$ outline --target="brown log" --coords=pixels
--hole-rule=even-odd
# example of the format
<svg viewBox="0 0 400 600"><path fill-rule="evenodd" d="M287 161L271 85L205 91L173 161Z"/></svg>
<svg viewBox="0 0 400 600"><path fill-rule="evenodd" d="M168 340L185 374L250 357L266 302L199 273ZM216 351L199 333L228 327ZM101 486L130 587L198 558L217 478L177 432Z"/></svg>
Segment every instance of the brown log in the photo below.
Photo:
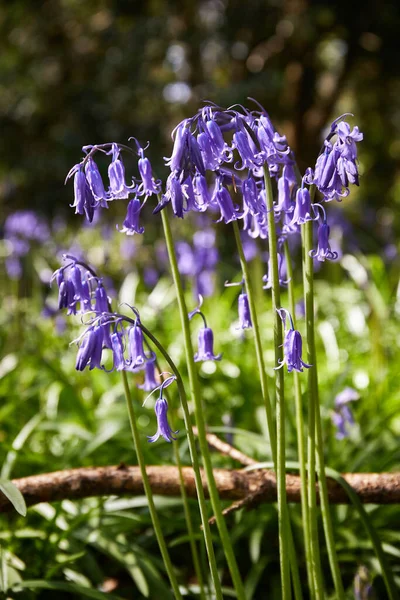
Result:
<svg viewBox="0 0 400 600"><path fill-rule="evenodd" d="M140 472L138 466L112 466L79 468L31 476L12 480L23 495L28 506L43 502L53 502L65 499L78 499L94 496L123 495L136 496L144 493ZM276 481L273 472L264 470L237 470L215 469L214 474L221 499L239 500L256 494L260 502L276 502ZM400 473L355 473L342 475L354 489L363 503L388 504L400 503ZM173 466L148 466L147 471L153 492L165 496L180 496L178 468ZM300 478L296 475L287 475L286 482L288 502L300 503ZM349 498L341 486L332 480L328 479L329 496L330 502L336 504L349 503ZM192 467L183 467L183 475L186 489L189 497L196 497L195 482ZM6 497L0 493L0 512L10 511L12 506ZM206 480L202 473L205 492L208 497Z"/></svg>

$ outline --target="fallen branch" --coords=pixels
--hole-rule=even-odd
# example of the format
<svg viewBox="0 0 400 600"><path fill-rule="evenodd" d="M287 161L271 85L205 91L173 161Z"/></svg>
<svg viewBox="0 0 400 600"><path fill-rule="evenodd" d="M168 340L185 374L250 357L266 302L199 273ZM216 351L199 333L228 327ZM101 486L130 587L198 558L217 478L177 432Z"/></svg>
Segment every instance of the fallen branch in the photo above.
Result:
<svg viewBox="0 0 400 600"><path fill-rule="evenodd" d="M12 480L23 494L27 507L42 502L53 502L65 499L79 499L96 496L121 495L139 496L144 493L139 468L135 466L119 465L115 466L79 468L26 477ZM276 481L273 472L264 470L237 470L215 469L214 474L221 499L240 500L249 496L257 495L258 502L276 502ZM354 489L363 503L388 504L400 503L400 473L355 473L342 475ZM180 496L179 470L173 466L148 466L147 471L153 492L165 496ZM286 483L288 502L300 503L300 476L288 474L286 478ZM332 480L328 480L330 502L336 504L348 504L349 500L343 488ZM193 470L189 467L183 467L184 484L189 497L196 497L196 491ZM12 506L4 495L0 493L0 512L10 511ZM207 495L207 484L203 475L203 484Z"/></svg>

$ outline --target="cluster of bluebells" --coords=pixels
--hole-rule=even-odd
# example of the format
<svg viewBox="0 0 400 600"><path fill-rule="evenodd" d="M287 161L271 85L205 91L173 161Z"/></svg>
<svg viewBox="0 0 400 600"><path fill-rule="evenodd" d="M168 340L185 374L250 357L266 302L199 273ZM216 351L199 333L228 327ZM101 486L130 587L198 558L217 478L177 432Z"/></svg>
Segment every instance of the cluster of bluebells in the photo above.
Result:
<svg viewBox="0 0 400 600"><path fill-rule="evenodd" d="M364 137L357 127L351 128L343 115L332 124L314 168L308 168L303 177L299 177L294 155L285 136L276 131L266 111L257 102L254 111L237 104L225 110L209 102L192 117L184 119L173 131L173 148L171 156L165 159L170 172L163 190L161 181L154 178L151 165L143 147L133 137L133 148L115 143L84 146L85 157L69 171L67 179L74 177L75 198L73 204L76 213L83 214L91 222L97 209L104 208L113 200L128 200L126 217L120 231L128 235L144 233L139 217L144 203L154 195L157 199L153 211L155 215L170 205L175 216L182 219L189 213L195 213L204 220L206 211L211 212L214 221L228 224L236 220L242 224L242 234L253 240L265 240L269 237L267 195L276 190L272 208L277 236L277 257L280 285L288 284L287 269L284 256L284 242L298 239L301 226L310 221L317 223L317 245L309 254L319 262L336 259L338 254L331 249L329 238L330 231L325 204L333 200L339 201L348 195L350 184L358 185L357 143ZM100 348L100 342L114 352L114 368L135 370L152 364L150 357L143 355L142 363L136 363L131 354L134 337L142 331L138 324L130 328L126 345L124 331L116 326L113 334L103 333L110 329L111 321L99 316L80 346L80 366L87 364L102 368L99 350L93 358L85 359L94 347ZM193 248L184 243L176 244L180 272L194 279L196 296L208 295L211 290L210 279L218 258L215 248L215 233L203 225L194 235ZM60 295L60 306L68 308L68 312L76 312L77 302L85 312L90 304L86 292L95 295L102 283L84 275L80 288L75 283L76 268L70 267L70 276L56 276L65 283ZM284 358L278 368L286 364L289 372L311 367L302 360L302 339L287 311L281 308L280 315L285 325ZM198 306L188 317L200 314L205 324L200 330L195 361L218 360L222 357L213 353L213 334ZM239 323L242 330L252 327L248 298L243 288L238 300ZM127 183L122 155L126 150L137 157L137 176ZM104 183L95 161L98 152L111 157L108 169L108 187ZM271 287L271 265L273 256L268 259L268 270L263 279L265 290ZM129 346L128 359L122 357L125 346ZM316 189L320 194L319 203L313 200ZM291 326L286 328L286 316Z"/></svg>
<svg viewBox="0 0 400 600"><path fill-rule="evenodd" d="M338 255L330 249L329 235L330 231L325 210L313 204L310 188L315 186L321 194L323 203L341 199L349 194L349 184L358 185L357 144L363 137L357 127L351 128L343 116L333 122L314 169L308 168L302 180L298 180L295 160L286 138L276 131L266 111L258 105L256 111L239 106L224 109L210 104L199 110L193 117L182 120L173 132L173 151L165 164L171 169L163 192L160 181L154 179L150 160L144 155L145 151L134 137L134 149L115 143L83 147L86 157L71 169L66 179L74 177L75 197L73 205L77 213L84 214L91 220L97 207L108 207L109 200L128 199L127 213L121 231L127 234L143 233L144 229L139 223L141 209L148 198L155 195L159 198L153 214L171 204L174 215L180 218L191 212L202 213L209 210L222 222L241 221L243 230L252 238L268 238L266 193L266 177L277 183L274 213L278 237L278 259L281 285L286 282L284 260L282 250L284 240L299 233L300 226L310 220L318 222L318 245L311 255L319 261L335 259ZM139 176L126 183L122 152L127 150L138 157L137 168ZM108 168L109 184L106 190L94 158L100 152L112 157ZM206 291L196 272L197 293ZM265 288L270 286L268 273L265 277ZM192 262L192 256L185 256L188 263Z"/></svg>
<svg viewBox="0 0 400 600"><path fill-rule="evenodd" d="M74 201L71 206L75 208L75 213L85 215L88 221L92 222L96 211L101 208L108 208L109 202L116 200L128 200L127 213L120 231L128 235L144 233L144 228L139 224L140 212L144 204L150 196L159 194L161 189L161 182L154 179L149 159L144 154L144 150L135 139L135 150L123 145L114 143L86 146L82 148L86 155L81 162L73 166L69 172L66 179L74 178ZM122 148L138 156L137 168L139 173L139 177L133 177L130 185L126 181L125 168L121 155ZM111 157L111 161L108 167L108 186L104 185L103 179L94 158L97 153L101 153Z"/></svg>
<svg viewBox="0 0 400 600"><path fill-rule="evenodd" d="M102 281L88 265L71 255L65 255L66 264L57 270L51 278L58 284L58 309L67 309L67 314L89 314L89 321L83 334L77 339L78 349L75 368L81 372L87 367L91 370L96 368L106 371L127 371L144 373L144 381L138 387L146 392L152 392L156 389L160 389L160 394L155 406L157 421L157 433L149 438L149 442L154 442L161 436L169 442L175 439L167 418L168 405L162 391L176 378L170 377L159 384L156 369L156 355L147 346L138 311L133 309L134 319L112 312L110 299L107 294ZM220 360L221 355L215 355L213 348L213 332L207 325L203 314L198 306L191 314L190 318L199 313L204 321L204 327L199 330L199 346L194 358L196 362L210 360ZM112 365L105 364L110 353L112 358Z"/></svg>
<svg viewBox="0 0 400 600"><path fill-rule="evenodd" d="M352 411L350 407L350 403L359 399L359 395L357 391L350 387L347 387L335 397L334 406L334 410L332 413L331 418L333 423L337 429L336 438L340 440L349 436L349 432L352 426L354 426L355 422Z"/></svg>
<svg viewBox="0 0 400 600"><path fill-rule="evenodd" d="M5 264L8 275L14 279L20 278L22 274L22 260L31 250L32 244L37 243L43 244L49 239L50 235L49 227L42 217L33 211L29 210L19 210L9 215L5 221L4 226L4 238L7 244L8 254Z"/></svg>

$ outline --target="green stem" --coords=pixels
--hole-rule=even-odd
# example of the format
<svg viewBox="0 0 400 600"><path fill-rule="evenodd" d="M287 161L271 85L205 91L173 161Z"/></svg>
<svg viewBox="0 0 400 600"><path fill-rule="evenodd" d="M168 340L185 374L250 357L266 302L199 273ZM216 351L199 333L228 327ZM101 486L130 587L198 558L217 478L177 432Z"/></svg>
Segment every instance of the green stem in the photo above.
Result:
<svg viewBox="0 0 400 600"><path fill-rule="evenodd" d="M306 334L308 357L308 363L313 366L308 369L307 378L308 400L308 432L307 436L308 468L308 500L310 541L311 545L310 550L314 582L315 596L318 600L324 600L324 589L319 548L318 529L318 516L316 496L316 471L315 466L316 456L315 433L316 376L315 371L315 350L313 329L314 323L313 274L311 276L308 272L307 249L308 245L306 241L307 234L306 229L307 223L301 227L303 255L303 282L305 302Z"/></svg>
<svg viewBox="0 0 400 600"><path fill-rule="evenodd" d="M300 467L301 489L301 507L304 535L305 549L308 581L311 598L315 597L313 574L312 575L311 552L310 527L309 513L307 501L307 477L306 454L302 397L300 374L293 370L295 403L296 409L296 422L298 445L298 454ZM295 303L294 284L292 263L287 240L285 240L284 245L288 285L289 308L292 318L294 327L296 330Z"/></svg>
<svg viewBox="0 0 400 600"><path fill-rule="evenodd" d="M200 590L200 596L201 600L206 600L206 596L204 586L204 581L196 542L194 533L194 529L191 516L189 503L185 487L185 484L182 469L182 463L179 452L179 447L178 442L173 444L175 460L178 468L180 487L186 524L189 537L189 541L194 569ZM171 419L171 426L174 431L175 427Z"/></svg>
<svg viewBox="0 0 400 600"><path fill-rule="evenodd" d="M338 600L344 600L344 592L336 550L332 523L329 506L327 485L325 471L322 429L318 389L317 360L315 342L314 304L313 259L310 255L313 245L313 221L308 221L303 225L304 265L304 288L306 308L307 341L308 347L308 362L313 365L308 371L309 398L311 402L308 410L314 413L314 419L316 438L316 458L320 495L321 511L331 571ZM311 459L311 454L309 454L309 478L312 470ZM313 198L315 191L315 186L311 187L310 192ZM312 496L315 497L315 484Z"/></svg>
<svg viewBox="0 0 400 600"><path fill-rule="evenodd" d="M164 357L176 377L176 381L182 409L184 416L184 420L187 436L190 455L194 473L197 494L204 538L213 582L215 590L215 596L217 600L223 600L222 592L215 555L213 547L210 527L208 519L208 515L198 455L196 447L196 442L193 431L186 393L181 376L175 364L167 352L154 335L140 322L140 326L143 332L152 342Z"/></svg>
<svg viewBox="0 0 400 600"><path fill-rule="evenodd" d="M179 445L177 441L173 446L175 459L178 469L181 495L182 499L186 524L188 532L193 564L200 590L200 596L201 600L206 600L206 596L204 586L204 582L202 570L200 564L199 556L196 542L194 534L194 529L191 516L189 503L182 470L182 463L179 451ZM161 371L157 357L155 360L155 366L161 375ZM171 418L171 426L172 430L175 430L173 418ZM168 400L168 392L164 391L165 398Z"/></svg>
<svg viewBox="0 0 400 600"><path fill-rule="evenodd" d="M282 593L282 600L290 599L291 595L289 562L288 557L288 539L287 535L288 525L286 515L288 516L286 493L285 440L285 413L284 390L284 375L283 368L278 368L276 372L275 382L276 386L276 416L277 438L277 484L280 554ZM268 229L270 276L272 280L272 307L274 318L275 365L280 365L283 358L282 347L283 343L281 319L277 310L281 308L280 301L280 285L279 280L278 257L272 187L268 167L264 166L264 177L266 197Z"/></svg>
<svg viewBox="0 0 400 600"><path fill-rule="evenodd" d="M232 223L247 294L253 327L256 355L261 385L261 389L267 417L267 423L270 439L271 451L275 473L276 471L276 437L268 389L266 372L264 358L257 312L255 294L251 282L250 271L244 253L238 225L236 221ZM294 592L296 600L301 600L302 596L301 586L296 552L288 513L286 514L287 525L289 556L292 573Z"/></svg>
<svg viewBox="0 0 400 600"><path fill-rule="evenodd" d="M190 325L180 276L177 263L172 234L166 210L161 210L165 239L177 296L185 347L186 357L191 393L194 401L195 413L200 449L203 458L207 481L211 502L234 587L239 600L245 600L245 592L226 524L222 511L218 492L215 482L206 436L206 431L201 397L191 338Z"/></svg>
<svg viewBox="0 0 400 600"><path fill-rule="evenodd" d="M175 576L172 563L168 551L156 510L150 485L146 470L144 458L141 447L140 437L135 418L133 402L128 383L126 372L122 370L122 376L132 435L142 478L144 488L148 503L150 514L160 550L169 579L174 593L177 600L182 600L182 596L180 592L177 580Z"/></svg>

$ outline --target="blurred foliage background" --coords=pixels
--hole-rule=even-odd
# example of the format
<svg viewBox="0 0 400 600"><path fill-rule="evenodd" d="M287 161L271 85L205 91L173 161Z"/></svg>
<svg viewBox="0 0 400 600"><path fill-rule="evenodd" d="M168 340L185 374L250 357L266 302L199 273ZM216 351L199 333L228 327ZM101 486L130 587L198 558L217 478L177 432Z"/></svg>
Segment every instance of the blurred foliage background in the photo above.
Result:
<svg viewBox="0 0 400 600"><path fill-rule="evenodd" d="M312 164L322 139L322 129L342 112L353 112L361 130L366 132L361 159L363 185L354 212L362 214L356 219L364 229L387 238L386 228L394 221L393 207L399 192L400 124L400 89L398 32L400 25L400 5L394 0L381 3L374 0L361 1L249 0L245 5L240 0L178 1L150 0L146 2L115 0L82 3L77 0L53 0L38 2L2 0L0 7L0 199L4 214L28 206L52 215L67 211L71 193L61 185L69 168L77 161L77 150L84 144L111 141L125 142L132 134L142 141L151 140L151 156L159 173L163 174L162 156L169 155L171 130L181 118L194 113L205 98L225 106L255 98L265 106L277 128L285 133L303 168ZM368 212L379 209L377 216Z"/></svg>
<svg viewBox="0 0 400 600"><path fill-rule="evenodd" d="M340 206L328 206L333 235L341 251L338 263L323 265L317 282L318 344L327 464L341 471L379 471L399 469L399 401L400 321L397 205L400 185L400 71L400 8L397 2L272 0L180 2L158 0L81 2L77 0L37 2L0 1L0 191L1 223L17 209L33 209L49 224L38 224L16 271L0 271L2 310L0 314L0 406L1 477L8 478L94 464L135 463L119 375L100 372L78 373L74 370L75 350L67 344L81 332L81 322L55 312L55 293L47 286L63 250L75 251L100 271L114 302L126 301L140 306L143 322L158 334L177 363L184 368L184 356L173 291L156 220L146 217L146 235L127 239L114 230L119 206L110 209L108 222L86 227L68 206L73 199L72 183L62 186L67 172L79 159L82 145L111 141L126 142L132 134L143 142L151 140L149 155L160 178L165 174L163 157L171 153L170 131L181 119L194 113L205 98L225 106L255 98L267 109L277 129L287 135L303 169L314 163L327 125L341 113L352 112L365 138L360 148L361 185ZM26 598L87 597L170 598L144 498L100 499L66 502L32 508L25 519L14 515L0 518L0 593L7 597ZM237 330L237 289L223 289L223 281L236 277L239 266L225 230L217 228L218 272L214 275L216 295L204 307L215 333L216 351L225 353L221 364L205 363L200 370L209 427L258 460L270 460L265 421L254 365L251 335ZM279 598L276 508L272 505L230 517L229 525L249 598ZM354 509L343 505L334 510L336 540L348 598L354 598L352 583L358 567L366 565L378 599L387 597L372 546ZM158 499L161 519L181 581L188 585L188 597L199 595L190 562L181 499ZM400 585L398 507L370 506L368 512L383 541L385 551ZM265 254L253 246L251 266L258 289L266 361L273 378L272 323L268 294L261 291L261 275L266 271ZM347 439L338 442L331 420L334 396L348 384L361 394L353 409L356 422ZM152 398L142 407L143 393L135 391L139 426L144 440L156 430ZM170 446L162 442L144 447L149 464L174 463ZM181 416L172 392L171 409L180 432L179 445L183 463L190 463ZM193 219L173 224L175 235L192 245ZM297 459L293 412L288 411L288 460ZM230 582L221 551L217 554L228 598ZM235 467L233 461L213 453L214 466ZM301 524L298 506L290 510L297 534ZM188 306L195 304L190 281L186 280ZM1 257L8 259L9 246L1 241ZM192 502L194 522L198 525L197 506Z"/></svg>

